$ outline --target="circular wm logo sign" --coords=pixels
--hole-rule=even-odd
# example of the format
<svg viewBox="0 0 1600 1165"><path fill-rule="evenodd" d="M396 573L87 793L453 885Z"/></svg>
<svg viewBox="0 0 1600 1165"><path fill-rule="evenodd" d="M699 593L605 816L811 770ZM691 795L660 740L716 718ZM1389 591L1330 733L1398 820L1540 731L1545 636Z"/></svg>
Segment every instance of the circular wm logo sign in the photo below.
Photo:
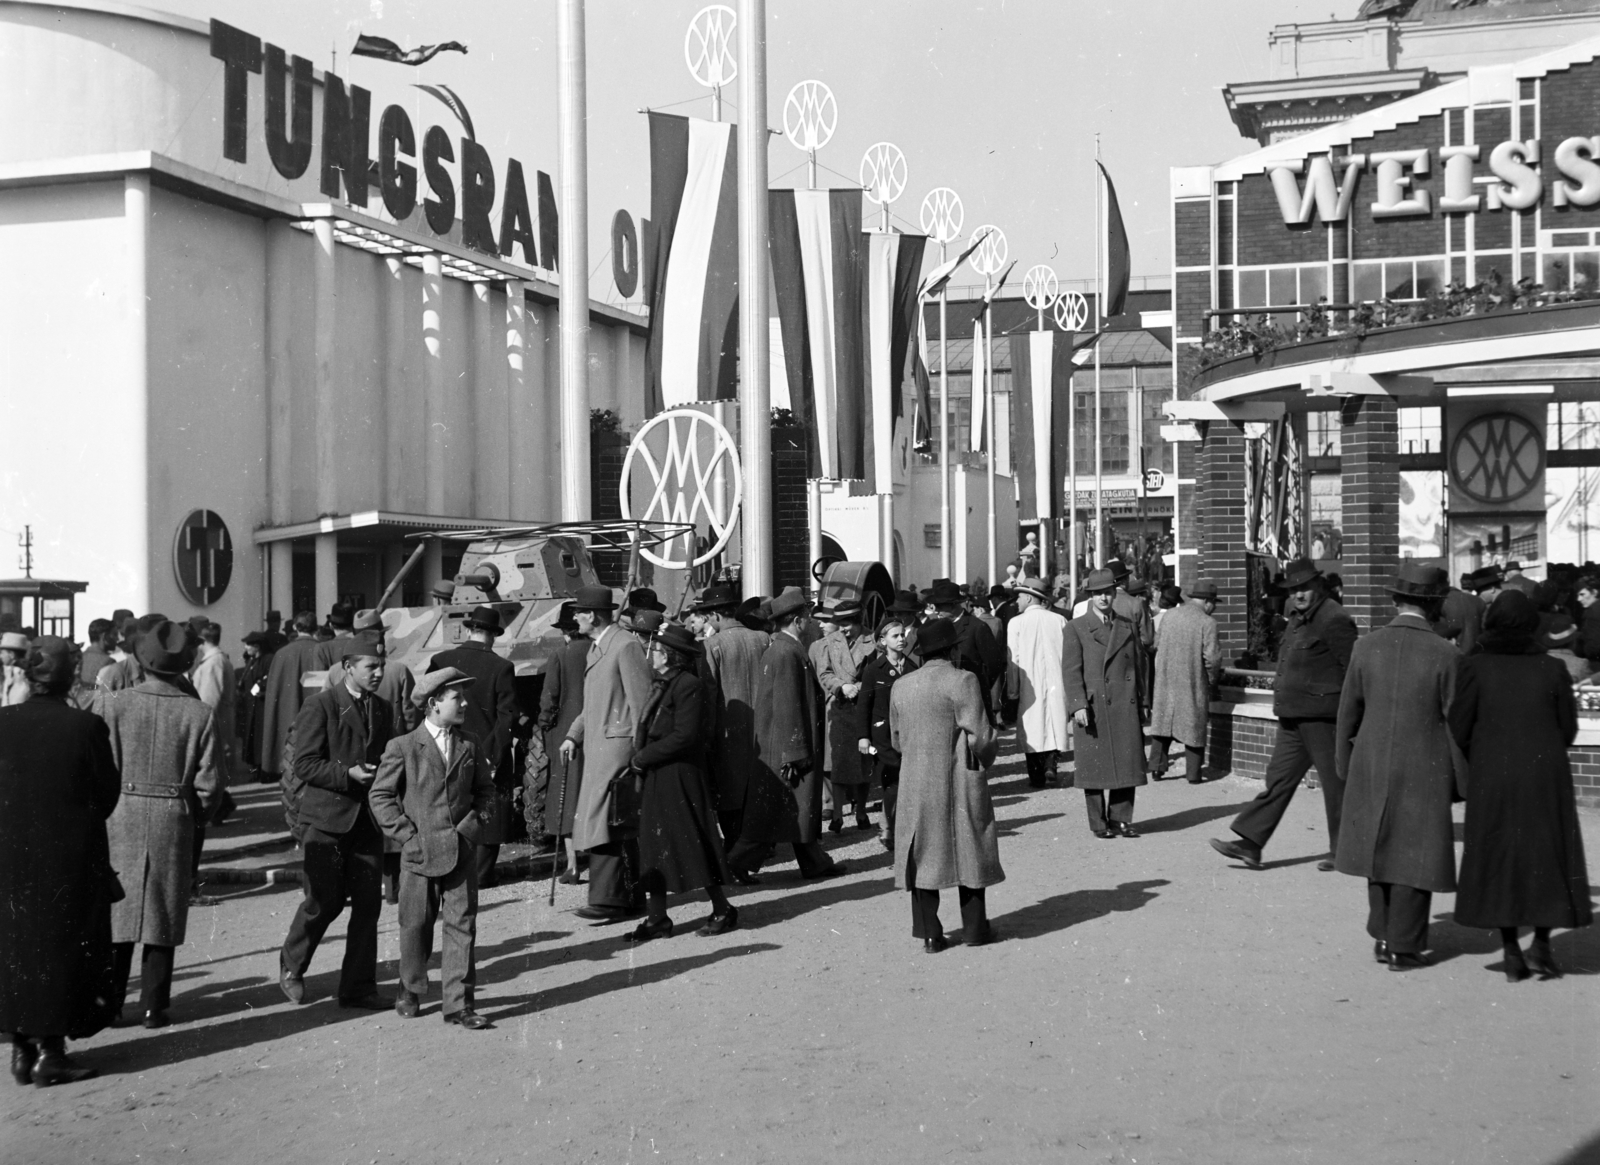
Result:
<svg viewBox="0 0 1600 1165"><path fill-rule="evenodd" d="M1514 413L1493 413L1474 418L1459 431L1450 452L1449 467L1455 486L1476 502L1492 505L1511 503L1529 493L1539 480L1543 469L1544 451L1540 433L1530 421Z"/></svg>

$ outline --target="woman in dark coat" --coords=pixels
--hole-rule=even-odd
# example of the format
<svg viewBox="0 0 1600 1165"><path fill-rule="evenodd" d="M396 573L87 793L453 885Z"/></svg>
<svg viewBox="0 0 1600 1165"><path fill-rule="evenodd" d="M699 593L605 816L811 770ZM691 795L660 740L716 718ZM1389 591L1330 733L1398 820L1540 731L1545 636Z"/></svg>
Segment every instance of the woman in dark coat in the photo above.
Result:
<svg viewBox="0 0 1600 1165"><path fill-rule="evenodd" d="M105 824L119 798L119 781L105 721L67 703L77 672L75 649L67 640L46 636L35 642L24 666L33 693L26 703L0 710L0 904L0 1029L12 1038L11 1072L19 1084L49 1085L88 1078L96 1070L75 1066L65 1053L65 1038L84 1039L105 1027L114 1013L111 967L111 905L114 883Z"/></svg>
<svg viewBox="0 0 1600 1165"><path fill-rule="evenodd" d="M708 709L694 665L704 650L685 627L666 625L656 634L647 656L655 678L643 712L630 768L642 781L639 817L640 884L646 895L648 917L626 940L638 943L672 935L673 924L666 912L666 893L706 888L714 913L697 933L717 936L735 928L739 917L721 889L731 880L718 827L714 800L705 766L704 750L711 737Z"/></svg>
<svg viewBox="0 0 1600 1165"><path fill-rule="evenodd" d="M564 767L560 760L560 746L572 724L582 712L584 683L591 640L579 633L570 607L564 604L556 625L567 636L567 641L551 658L547 666L541 692L538 725L543 732L544 752L551 767L545 803L544 832L564 840L567 853L567 869L559 880L567 884L578 884L576 854L572 839L582 774L582 752L577 753Z"/></svg>
<svg viewBox="0 0 1600 1165"><path fill-rule="evenodd" d="M1540 617L1533 603L1519 591L1504 591L1489 607L1477 653L1462 661L1450 714L1450 729L1468 759L1465 840L1454 919L1463 926L1500 929L1505 953L1505 972L1509 981L1527 979L1531 969L1547 979L1562 975L1548 947L1551 929L1583 927L1592 921L1587 872L1567 751L1577 732L1576 706L1566 665L1536 648ZM1533 926L1535 938L1525 957L1518 940L1518 927Z"/></svg>

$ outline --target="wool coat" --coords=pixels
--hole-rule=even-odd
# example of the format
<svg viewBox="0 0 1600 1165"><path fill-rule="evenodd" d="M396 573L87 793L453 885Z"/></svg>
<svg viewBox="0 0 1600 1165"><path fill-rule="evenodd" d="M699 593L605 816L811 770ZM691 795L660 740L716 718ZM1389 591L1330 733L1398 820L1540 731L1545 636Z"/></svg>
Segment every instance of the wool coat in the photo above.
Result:
<svg viewBox="0 0 1600 1165"><path fill-rule="evenodd" d="M1292 611L1287 618L1274 679L1273 713L1280 719L1335 719L1339 714L1340 696L1358 633L1354 622L1339 603L1320 594L1306 612Z"/></svg>
<svg viewBox="0 0 1600 1165"><path fill-rule="evenodd" d="M258 769L262 766L265 695L273 655L263 654L248 662L237 673L237 687L236 708L238 735L241 742L243 763L249 768Z"/></svg>
<svg viewBox="0 0 1600 1165"><path fill-rule="evenodd" d="M571 836L582 784L583 756L579 753L563 766L559 753L560 745L582 710L584 686L590 640L576 636L555 652L547 662L540 697L539 727L543 734L545 764L549 765L551 775L545 803L545 833L563 837Z"/></svg>
<svg viewBox="0 0 1600 1165"><path fill-rule="evenodd" d="M1440 616L1434 623L1434 632L1453 643L1465 655L1471 653L1481 632L1483 619L1486 612L1486 604L1475 595L1450 587L1441 605Z"/></svg>
<svg viewBox="0 0 1600 1165"><path fill-rule="evenodd" d="M1382 883L1402 885L1431 892L1448 892L1456 889L1451 806L1461 779L1448 721L1461 655L1420 616L1403 613L1356 644L1345 680L1336 727L1336 771L1346 783L1336 864L1338 871Z"/></svg>
<svg viewBox="0 0 1600 1165"><path fill-rule="evenodd" d="M362 814L370 814L368 799L370 783L351 779L349 769L362 764L378 765L393 734L393 714L387 702L374 694L365 699L365 710L346 686L314 694L302 708L295 726L293 771L283 779L286 804L292 815L291 828L299 836L299 828L308 825L328 834L344 834L353 829Z"/></svg>
<svg viewBox="0 0 1600 1165"><path fill-rule="evenodd" d="M1578 728L1576 705L1566 666L1547 655L1482 653L1462 660L1450 713L1450 728L1467 761L1465 834L1454 920L1468 927L1579 927L1592 923L1589 884L1568 753Z"/></svg>
<svg viewBox="0 0 1600 1165"><path fill-rule="evenodd" d="M285 741L294 726L304 699L301 679L306 671L324 670L321 654L322 644L308 636L301 636L289 642L274 654L265 684L263 712L261 771L275 775L281 772Z"/></svg>
<svg viewBox="0 0 1600 1165"><path fill-rule="evenodd" d="M1216 620L1199 603L1190 599L1165 613L1156 632L1156 652L1153 663L1153 702L1149 732L1151 736L1177 740L1189 747L1205 746L1211 689L1220 676L1221 656Z"/></svg>
<svg viewBox="0 0 1600 1165"><path fill-rule="evenodd" d="M0 1031L84 1039L104 1027L111 1014L110 962L112 877L106 823L119 799L119 780L105 721L55 696L35 696L23 705L0 710L0 904Z"/></svg>
<svg viewBox="0 0 1600 1165"><path fill-rule="evenodd" d="M996 681L1003 678L1007 661L1006 654L999 644L990 628L968 611L963 611L953 619L957 637L957 647L951 658L955 665L976 675L979 679L986 708L991 708L993 691Z"/></svg>
<svg viewBox="0 0 1600 1165"><path fill-rule="evenodd" d="M720 811L733 812L745 808L757 762L755 719L756 694L760 683L762 659L772 638L766 633L739 626L730 621L701 642L705 652L699 668L704 694L712 709L712 742L709 754L709 766Z"/></svg>
<svg viewBox="0 0 1600 1165"><path fill-rule="evenodd" d="M1068 715L1088 709L1088 725L1074 725L1075 786L1085 790L1133 788L1147 783L1142 724L1147 707L1146 663L1135 625L1114 612L1104 621L1092 610L1070 622L1065 640L1064 671Z"/></svg>
<svg viewBox="0 0 1600 1165"><path fill-rule="evenodd" d="M384 836L399 847L402 868L425 877L442 878L455 870L463 852L457 837L478 845L495 794L490 768L475 739L456 728L449 729L451 758L448 767L426 723L387 743L368 797L372 813Z"/></svg>
<svg viewBox="0 0 1600 1165"><path fill-rule="evenodd" d="M592 640L586 659L582 712L573 722L566 735L582 749L583 777L573 829L574 846L581 851L608 844L614 839L608 821L610 781L629 767L632 760L639 720L650 693L651 679L641 644L633 634L609 624L598 640Z"/></svg>
<svg viewBox="0 0 1600 1165"><path fill-rule="evenodd" d="M893 689L899 679L921 666L907 654L903 659L900 671L896 672L890 663L886 653L880 650L868 658L862 669L862 691L857 701L857 716L856 735L858 741L864 739L876 750L875 758L881 772L883 767L897 769L901 763L900 754L893 745L890 727L890 705Z"/></svg>
<svg viewBox="0 0 1600 1165"><path fill-rule="evenodd" d="M866 767L856 745L857 698L847 697L842 693L843 686L859 683L861 667L875 649L872 638L863 632L852 641L838 629L830 632L809 650L825 700L826 729L823 766L833 784L855 785L870 781L870 768Z"/></svg>
<svg viewBox="0 0 1600 1165"><path fill-rule="evenodd" d="M381 679L375 694L388 704L394 717L393 731L397 735L402 735L418 727L425 715L412 701L416 681L409 667L400 662L386 661ZM346 673L342 662L337 662L330 667L325 675L322 690L328 691L345 686Z"/></svg>
<svg viewBox="0 0 1600 1165"><path fill-rule="evenodd" d="M97 695L93 709L108 726L112 756L121 778L121 796L106 825L112 866L117 871L126 896L112 906L112 941L174 946L185 942L196 814L206 817L224 785L220 771L222 756L211 709L164 677L149 674L136 687Z"/></svg>
<svg viewBox="0 0 1600 1165"><path fill-rule="evenodd" d="M895 876L897 889L983 888L1003 881L993 806L983 769L993 763L997 742L986 716L977 678L944 659L933 659L895 683L890 699L891 742L902 758L895 827ZM914 865L914 882L906 873Z"/></svg>
<svg viewBox="0 0 1600 1165"><path fill-rule="evenodd" d="M756 701L756 729L758 770L763 782L782 779L784 767L792 765L804 771L795 785L788 785L792 803L783 807L783 818L775 830L775 841L808 843L820 840L822 816L823 711L820 690L807 651L792 634L781 632L774 634L762 660L762 675Z"/></svg>
<svg viewBox="0 0 1600 1165"><path fill-rule="evenodd" d="M1012 619L1006 635L1009 660L1006 675L1006 698L1018 700L1017 739L1027 753L1066 750L1070 745L1064 665L1068 627L1066 618L1042 606L1032 606Z"/></svg>
<svg viewBox="0 0 1600 1165"><path fill-rule="evenodd" d="M665 679L656 679L641 717L633 763L644 775L640 800L639 860L640 880L648 891L676 893L731 882L717 823L715 803L704 764L712 714L700 680L688 671L679 671Z"/></svg>
<svg viewBox="0 0 1600 1165"><path fill-rule="evenodd" d="M220 647L207 643L202 643L189 677L198 698L214 711L219 746L224 750L229 763L222 766L223 775L231 774L230 765L237 749L236 684L235 669L227 654Z"/></svg>

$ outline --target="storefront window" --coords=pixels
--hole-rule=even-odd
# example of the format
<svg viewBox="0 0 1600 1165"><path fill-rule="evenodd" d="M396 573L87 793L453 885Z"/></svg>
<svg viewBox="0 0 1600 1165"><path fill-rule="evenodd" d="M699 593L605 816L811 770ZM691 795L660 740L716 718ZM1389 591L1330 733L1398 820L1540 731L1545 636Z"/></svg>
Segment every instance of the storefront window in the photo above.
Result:
<svg viewBox="0 0 1600 1165"><path fill-rule="evenodd" d="M1328 292L1328 270L1326 264L1239 270L1237 277L1237 307L1312 305L1326 297Z"/></svg>
<svg viewBox="0 0 1600 1165"><path fill-rule="evenodd" d="M1129 472L1130 436L1129 393L1133 379L1133 370L1125 369L1103 369L1100 375L1101 391L1100 462L1102 474L1125 474ZM1087 375L1074 377L1075 393L1076 454L1081 472L1093 472L1095 443L1093 373L1086 368ZM1078 380L1086 381L1089 388L1078 387Z"/></svg>
<svg viewBox="0 0 1600 1165"><path fill-rule="evenodd" d="M1352 264L1352 297L1355 302L1370 302L1385 298L1396 300L1421 299L1444 290L1448 283L1449 264L1446 258L1438 258L1359 262Z"/></svg>
<svg viewBox="0 0 1600 1165"><path fill-rule="evenodd" d="M1161 438L1161 426L1168 421L1163 412L1164 406L1172 400L1172 373L1170 368L1148 367L1137 370L1141 403L1141 441L1143 452L1143 468L1159 470L1169 475L1173 472L1173 445Z"/></svg>

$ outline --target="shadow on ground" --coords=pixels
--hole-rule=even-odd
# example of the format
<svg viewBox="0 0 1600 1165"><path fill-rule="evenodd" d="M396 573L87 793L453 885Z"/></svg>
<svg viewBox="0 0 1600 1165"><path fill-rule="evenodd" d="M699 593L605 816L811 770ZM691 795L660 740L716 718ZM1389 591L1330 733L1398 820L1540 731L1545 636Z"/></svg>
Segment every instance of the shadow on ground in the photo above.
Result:
<svg viewBox="0 0 1600 1165"><path fill-rule="evenodd" d="M995 919L995 926L1007 938L1033 938L1056 932L1118 912L1132 912L1157 899L1156 889L1170 884L1166 878L1123 883L1112 889L1095 889L1079 890L1053 896Z"/></svg>

